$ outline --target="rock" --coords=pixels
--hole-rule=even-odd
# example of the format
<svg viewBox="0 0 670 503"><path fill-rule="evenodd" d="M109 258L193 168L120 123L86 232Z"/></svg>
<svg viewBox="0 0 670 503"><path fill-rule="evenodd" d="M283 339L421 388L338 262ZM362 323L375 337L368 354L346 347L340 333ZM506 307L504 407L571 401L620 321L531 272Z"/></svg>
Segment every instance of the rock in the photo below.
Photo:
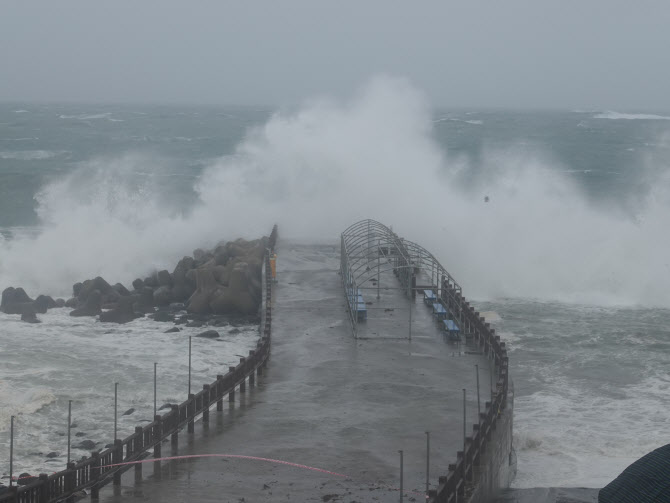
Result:
<svg viewBox="0 0 670 503"><path fill-rule="evenodd" d="M101 313L99 318L101 322L109 322L123 324L127 323L135 319L143 316L143 315L135 312L133 307L135 300L132 295L127 297L121 297L115 309Z"/></svg>
<svg viewBox="0 0 670 503"><path fill-rule="evenodd" d="M237 328L233 328L227 333L234 335L242 332L241 331L241 330Z"/></svg>
<svg viewBox="0 0 670 503"><path fill-rule="evenodd" d="M135 412L135 409L133 408L131 408L129 409L121 415L125 416L128 415L129 415Z"/></svg>
<svg viewBox="0 0 670 503"><path fill-rule="evenodd" d="M193 257L196 263L205 261L205 259L207 255L205 251L199 248L193 251Z"/></svg>
<svg viewBox="0 0 670 503"><path fill-rule="evenodd" d="M94 290L88 294L86 302L83 306L70 312L70 316L94 316L98 315L102 313L101 307L102 295L98 290Z"/></svg>
<svg viewBox="0 0 670 503"><path fill-rule="evenodd" d="M153 301L154 305L159 306L165 306L170 304L173 301L171 289L169 286L161 286L153 292Z"/></svg>
<svg viewBox="0 0 670 503"><path fill-rule="evenodd" d="M33 302L33 299L29 297L22 287L21 289L21 287L15 289L15 302Z"/></svg>
<svg viewBox="0 0 670 503"><path fill-rule="evenodd" d="M166 403L162 405L158 410L171 409L175 404L170 403Z"/></svg>
<svg viewBox="0 0 670 503"><path fill-rule="evenodd" d="M53 451L51 452L49 452L46 456L46 458L55 458L60 456L60 453Z"/></svg>
<svg viewBox="0 0 670 503"><path fill-rule="evenodd" d="M80 304L85 304L92 292L97 290L101 296L101 303L117 303L121 295L114 290L110 284L101 277L99 276L91 280L87 280L83 282L83 285L78 295L76 295Z"/></svg>
<svg viewBox="0 0 670 503"><path fill-rule="evenodd" d="M172 278L173 286L172 290L173 294L173 300L181 302L186 301L194 292L196 288L194 273L189 274L193 269L195 265L194 259L190 257L183 257L179 262L172 274Z"/></svg>
<svg viewBox="0 0 670 503"><path fill-rule="evenodd" d="M124 285L120 283L116 283L112 288L121 296L129 296L130 292Z"/></svg>
<svg viewBox="0 0 670 503"><path fill-rule="evenodd" d="M75 435L75 437L82 437L86 435L86 433L82 432L77 432Z"/></svg>
<svg viewBox="0 0 670 503"><path fill-rule="evenodd" d="M79 282L78 282L73 285L73 295L74 297L78 297L83 287L83 283Z"/></svg>
<svg viewBox="0 0 670 503"><path fill-rule="evenodd" d="M157 278L155 273L150 276L146 277L144 280L144 285L145 287L156 288L159 286Z"/></svg>
<svg viewBox="0 0 670 503"><path fill-rule="evenodd" d="M185 278L186 276L186 284L194 288L194 292L197 287L197 274L196 269L191 269L186 272Z"/></svg>
<svg viewBox="0 0 670 503"><path fill-rule="evenodd" d="M84 440L78 444L71 446L78 449L87 450L89 451L94 449L96 445L96 442L86 439L88 440Z"/></svg>
<svg viewBox="0 0 670 503"><path fill-rule="evenodd" d="M32 310L28 309L24 310L24 311L21 315L21 321L23 321L29 323L38 323L42 322L37 318L35 311L31 308Z"/></svg>
<svg viewBox="0 0 670 503"><path fill-rule="evenodd" d="M210 301L213 293L218 287L217 283L212 273L211 269L202 268L200 269L196 269L196 276L197 288L193 295L190 298L187 305L187 310L192 313L197 313L202 314L210 312Z"/></svg>
<svg viewBox="0 0 670 503"><path fill-rule="evenodd" d="M66 301L65 300L61 298L56 298L55 301L56 307L60 308L65 307L66 303Z"/></svg>
<svg viewBox="0 0 670 503"><path fill-rule="evenodd" d="M170 274L167 270L162 270L157 273L157 279L159 286L164 286L171 287L173 283L172 278Z"/></svg>
<svg viewBox="0 0 670 503"><path fill-rule="evenodd" d="M180 330L179 328L175 326L165 331L164 333L175 333L180 332Z"/></svg>
<svg viewBox="0 0 670 503"><path fill-rule="evenodd" d="M218 283L224 286L228 286L229 282L230 275L233 267L227 267L220 265L218 265L212 268L213 274ZM228 263L232 265L232 262Z"/></svg>
<svg viewBox="0 0 670 503"><path fill-rule="evenodd" d="M7 287L2 291L0 303L0 309L4 309L5 306L11 303L14 303L15 289L14 287Z"/></svg>
<svg viewBox="0 0 670 503"><path fill-rule="evenodd" d="M183 283L185 280L187 272L195 267L195 260L191 257L185 256L179 261L172 274L172 279L174 284Z"/></svg>
<svg viewBox="0 0 670 503"><path fill-rule="evenodd" d="M76 308L77 306L77 299L76 297L72 297L65 302L64 306L70 308Z"/></svg>
<svg viewBox="0 0 670 503"><path fill-rule="evenodd" d="M31 313L35 313L35 308L34 310L33 302L27 302L25 303L14 303L6 305L2 310L7 314L16 314Z"/></svg>
<svg viewBox="0 0 670 503"><path fill-rule="evenodd" d="M137 291L139 292L144 286L142 279L138 278L132 282L132 284L133 288Z"/></svg>
<svg viewBox="0 0 670 503"><path fill-rule="evenodd" d="M43 314L47 312L48 309L56 307L56 303L52 297L43 295L39 295L33 303L33 305L35 312Z"/></svg>
<svg viewBox="0 0 670 503"><path fill-rule="evenodd" d="M136 312L141 313L153 313L154 309L153 302L153 288L144 286L138 293L131 296L133 300L133 307Z"/></svg>
<svg viewBox="0 0 670 503"><path fill-rule="evenodd" d="M178 284L172 287L172 300L178 302L182 303L187 301L195 291L195 287L194 287L187 283L181 283L183 284Z"/></svg>
<svg viewBox="0 0 670 503"><path fill-rule="evenodd" d="M184 303L178 302L173 302L168 306L170 311L173 312L177 312L185 310L186 307Z"/></svg>
<svg viewBox="0 0 670 503"><path fill-rule="evenodd" d="M170 322L174 323L175 320L173 314L172 316L169 312L163 311L159 311L154 314L149 316L155 320L153 321L162 322Z"/></svg>
<svg viewBox="0 0 670 503"><path fill-rule="evenodd" d="M8 314L22 314L27 305L32 305L33 301L22 288L7 287L2 293L0 304L0 310Z"/></svg>
<svg viewBox="0 0 670 503"><path fill-rule="evenodd" d="M26 472L24 472L19 475L17 483L19 485L27 485L37 480L38 478Z"/></svg>
<svg viewBox="0 0 670 503"><path fill-rule="evenodd" d="M220 288L212 297L210 304L210 308L212 312L219 314L234 312L242 314L251 314L257 311L259 303L250 291L249 270L249 265L245 262L239 262L235 266L230 275L229 284L227 288Z"/></svg>
<svg viewBox="0 0 670 503"><path fill-rule="evenodd" d="M208 330L206 331L196 335L196 337L205 338L211 338L209 339L217 338L219 337L219 333L217 331L213 330Z"/></svg>

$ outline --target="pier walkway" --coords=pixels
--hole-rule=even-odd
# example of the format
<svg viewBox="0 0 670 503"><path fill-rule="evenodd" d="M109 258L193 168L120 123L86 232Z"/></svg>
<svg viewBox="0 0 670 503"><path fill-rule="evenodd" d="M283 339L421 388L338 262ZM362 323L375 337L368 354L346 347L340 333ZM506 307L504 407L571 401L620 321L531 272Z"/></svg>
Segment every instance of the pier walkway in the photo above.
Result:
<svg viewBox="0 0 670 503"><path fill-rule="evenodd" d="M145 469L145 478L135 481L131 470L124 475L120 486L111 486L100 492L101 502L139 501L172 502L286 502L290 501L397 502L399 498L399 450L404 450L404 487L407 501L424 501L426 478L426 432L430 431L430 484L435 489L438 475L444 475L456 452L463 449L463 388L467 389L467 413L468 435L477 416L475 363L480 365L481 405L490 399L488 359L464 351L480 349L446 342L428 307L418 295L412 307L412 340L408 341L409 318L393 311L381 311L380 315L396 321L384 323L384 334L360 332L360 339L353 338L339 272L339 245L300 245L283 242L277 248L278 281L273 298L272 354L265 372L255 385L222 412L212 410L208 428L197 422L194 431L172 456L232 454L285 461L333 472L327 473L280 463L247 458L204 457L151 463ZM171 456L169 443L164 445L163 456Z"/></svg>

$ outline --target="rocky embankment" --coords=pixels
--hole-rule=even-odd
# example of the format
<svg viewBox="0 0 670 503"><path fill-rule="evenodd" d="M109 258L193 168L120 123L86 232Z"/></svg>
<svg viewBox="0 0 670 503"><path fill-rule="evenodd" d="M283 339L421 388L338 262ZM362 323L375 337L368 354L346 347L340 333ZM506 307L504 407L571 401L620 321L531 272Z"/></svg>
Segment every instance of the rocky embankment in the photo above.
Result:
<svg viewBox="0 0 670 503"><path fill-rule="evenodd" d="M158 321L172 321L178 324L206 324L209 320L215 322L223 316L256 317L261 301L261 273L263 256L267 247L275 245L276 227L270 237L249 241L242 239L219 244L212 250L195 249L192 256L185 256L176 265L173 271L164 270L156 271L144 278L135 279L130 290L120 283L112 285L100 276L73 285L73 296L67 300L41 295L33 299L20 287L8 287L2 293L0 308L3 313L20 315L23 322L40 323L38 315L56 307L72 307L71 316L99 316L100 322L126 323L134 319L148 315Z"/></svg>

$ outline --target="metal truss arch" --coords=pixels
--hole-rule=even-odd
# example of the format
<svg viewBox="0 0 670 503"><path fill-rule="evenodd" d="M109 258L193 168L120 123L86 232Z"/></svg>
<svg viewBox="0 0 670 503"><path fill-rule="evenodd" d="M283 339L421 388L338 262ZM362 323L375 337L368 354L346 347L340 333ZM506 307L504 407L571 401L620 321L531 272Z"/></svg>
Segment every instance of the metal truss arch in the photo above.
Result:
<svg viewBox="0 0 670 503"><path fill-rule="evenodd" d="M392 270L400 284L398 288L409 298L414 298L418 290L427 289L435 290L440 295L444 293L448 296L460 296L461 289L454 279L431 253L418 244L401 238L390 228L376 220L366 219L350 225L341 235L341 257L340 270L353 333L357 338L358 322L367 319L367 311L361 290L373 290L377 287L377 299L379 299L380 275ZM417 284L417 277L428 280L428 284Z"/></svg>

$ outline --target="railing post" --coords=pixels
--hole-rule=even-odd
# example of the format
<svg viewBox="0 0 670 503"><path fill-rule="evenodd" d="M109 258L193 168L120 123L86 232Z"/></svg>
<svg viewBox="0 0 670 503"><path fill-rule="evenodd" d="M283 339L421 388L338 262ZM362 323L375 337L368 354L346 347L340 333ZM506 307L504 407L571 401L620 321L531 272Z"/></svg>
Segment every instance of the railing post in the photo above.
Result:
<svg viewBox="0 0 670 503"><path fill-rule="evenodd" d="M210 384L203 384L203 412L202 410L203 417L203 424L206 425L209 423L209 417L210 395Z"/></svg>
<svg viewBox="0 0 670 503"><path fill-rule="evenodd" d="M218 374L220 375L217 375L217 394L216 392L217 400L217 411L223 411L223 383L222 385L223 375Z"/></svg>
<svg viewBox="0 0 670 503"><path fill-rule="evenodd" d="M40 486L39 490L38 503L48 503L49 498L48 475L43 473L39 475ZM91 492L91 496L93 495Z"/></svg>
<svg viewBox="0 0 670 503"><path fill-rule="evenodd" d="M467 440L466 425L467 427L466 418L466 390L464 387L463 392L463 483L465 483L467 477L466 468L466 449L467 445L466 444Z"/></svg>
<svg viewBox="0 0 670 503"><path fill-rule="evenodd" d="M76 481L75 462L68 462L66 465L66 472L64 480L64 488L66 494L70 494L65 501L69 503L73 502L74 498L73 497L70 493L74 492L76 485Z"/></svg>
<svg viewBox="0 0 670 503"><path fill-rule="evenodd" d="M157 459L161 457L161 445L163 425L161 415L157 415L154 417L155 425L153 431L154 453L154 458Z"/></svg>
<svg viewBox="0 0 670 503"><path fill-rule="evenodd" d="M255 384L255 372L252 370L249 374L249 386L254 388ZM252 359L255 355L255 350L250 350L249 353L249 358Z"/></svg>
<svg viewBox="0 0 670 503"><path fill-rule="evenodd" d="M133 457L137 457L144 449L143 440L143 429L140 425L135 428L135 433L136 437L135 440L133 453ZM135 463L135 480L137 481L142 479L142 463Z"/></svg>
<svg viewBox="0 0 670 503"><path fill-rule="evenodd" d="M228 395L229 397L229 402L234 402L235 400L235 388L233 387L230 391ZM234 373L235 369L235 367L229 367L229 371L230 373Z"/></svg>
<svg viewBox="0 0 670 503"><path fill-rule="evenodd" d="M246 384L244 374L243 377L239 387L240 392L243 393L246 391ZM240 357L240 363L245 364L246 364L246 358L244 357ZM244 365L243 367L245 371L246 369L246 365Z"/></svg>
<svg viewBox="0 0 670 503"><path fill-rule="evenodd" d="M187 411L188 423L187 429L188 433L194 433L194 429L195 407L195 395L191 393L188 397Z"/></svg>
<svg viewBox="0 0 670 503"><path fill-rule="evenodd" d="M176 448L178 444L178 427L175 426L174 430L171 435L171 444L173 448ZM177 426L179 423L179 406L177 405L172 405L171 410L172 408L172 415L177 418L176 423Z"/></svg>
<svg viewBox="0 0 670 503"><path fill-rule="evenodd" d="M402 503L404 498L404 491L403 486L404 482L403 463L403 450L399 450L400 458L400 482L399 499L400 503Z"/></svg>
<svg viewBox="0 0 670 503"><path fill-rule="evenodd" d="M122 462L123 450L123 445L121 439L115 439L112 457L112 464L116 466L113 467L114 472L113 479L113 485L120 485L121 481L121 475L120 466L117 466Z"/></svg>
<svg viewBox="0 0 670 503"><path fill-rule="evenodd" d="M90 477L93 482L91 489L91 500L97 500L99 497L99 492L98 481L100 477L100 456L98 450L91 453L92 462L91 467L91 473Z"/></svg>

